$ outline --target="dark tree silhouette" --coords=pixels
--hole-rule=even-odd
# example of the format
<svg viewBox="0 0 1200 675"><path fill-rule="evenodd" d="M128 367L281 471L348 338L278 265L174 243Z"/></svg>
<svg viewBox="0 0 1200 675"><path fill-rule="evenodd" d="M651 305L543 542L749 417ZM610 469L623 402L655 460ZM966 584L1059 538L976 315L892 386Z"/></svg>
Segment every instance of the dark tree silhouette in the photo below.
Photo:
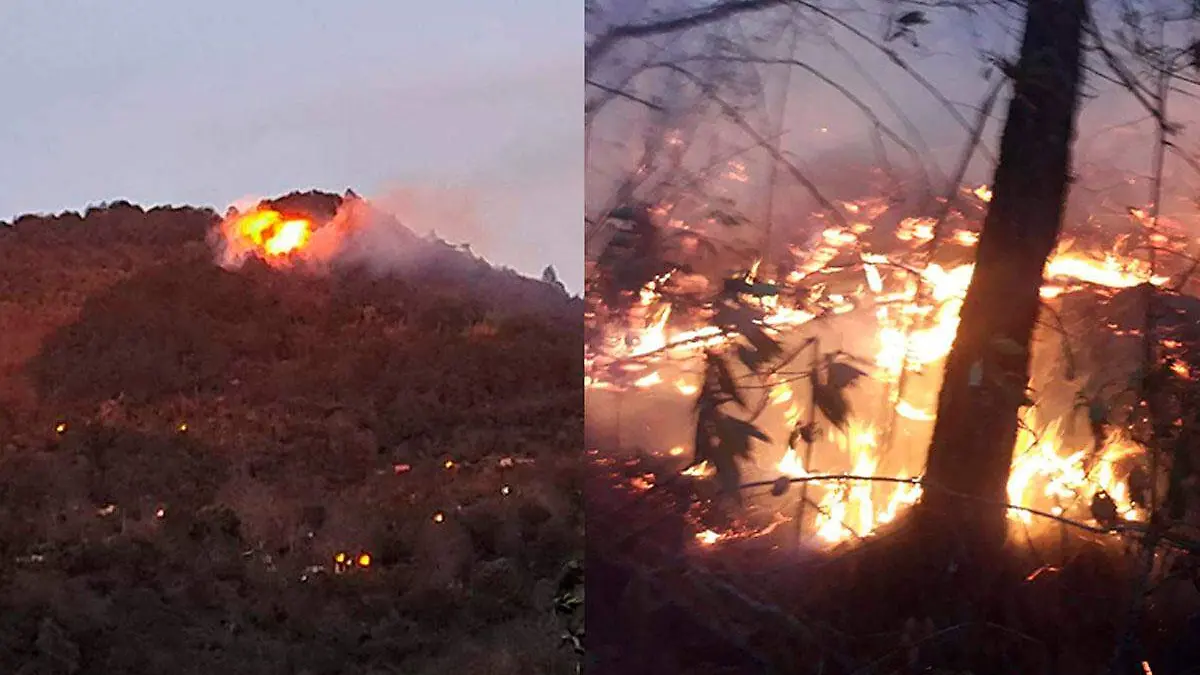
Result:
<svg viewBox="0 0 1200 675"><path fill-rule="evenodd" d="M938 532L949 522L955 531L977 535L976 542L989 548L1003 541L1005 529L1005 498L1020 408L1028 402L1029 349L1040 306L1039 292L1045 263L1055 246L1060 232L1069 177L1072 142L1082 74L1082 36L1086 13L1084 0L1046 0L1030 3L1018 63L1008 69L1014 90L1002 136L999 161L993 181L993 196L979 242L974 276L963 305L957 337L947 361L926 468L926 489L916 516L919 522L938 521Z"/></svg>

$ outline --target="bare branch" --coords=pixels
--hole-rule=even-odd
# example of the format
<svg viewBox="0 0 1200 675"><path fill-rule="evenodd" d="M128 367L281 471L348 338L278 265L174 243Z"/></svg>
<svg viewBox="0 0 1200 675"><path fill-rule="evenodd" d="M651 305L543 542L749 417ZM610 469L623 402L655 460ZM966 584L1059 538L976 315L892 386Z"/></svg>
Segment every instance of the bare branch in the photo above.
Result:
<svg viewBox="0 0 1200 675"><path fill-rule="evenodd" d="M807 8L826 18L872 46L886 56L889 60L912 78L936 99L964 129L971 130L970 124L957 109L934 85L900 57L898 53L832 13L828 10L803 0L796 0L797 4Z"/></svg>
<svg viewBox="0 0 1200 675"><path fill-rule="evenodd" d="M608 86L591 79L585 79L586 84L609 94L635 102L653 110L662 112L665 109L660 105L619 89ZM585 107L585 114L593 111L600 102L589 102Z"/></svg>
<svg viewBox="0 0 1200 675"><path fill-rule="evenodd" d="M933 236L927 245L931 250L936 247L939 241L944 222L949 213L951 206L973 158L992 109L1004 85L1004 80L1000 80L993 87L984 100L980 107L975 126L972 130L955 173L948 186L948 192L936 217L933 232Z"/></svg>
<svg viewBox="0 0 1200 675"><path fill-rule="evenodd" d="M748 63L768 65L787 65L797 67L807 72L825 84L834 89L866 116L880 132L906 151L913 159L917 167L924 173L924 165L919 151L889 127L881 120L871 107L847 88L807 63L796 59L729 56L718 56L716 57L693 57L684 61L725 61L739 63Z"/></svg>
<svg viewBox="0 0 1200 675"><path fill-rule="evenodd" d="M771 145L767 139L751 126L742 113L718 95L708 83L689 71L676 65L670 64L665 67L679 73L692 82L709 98L716 103L729 118L757 143L761 145L775 160L787 168L789 172L810 194L843 227L851 227L841 212L797 166Z"/></svg>
<svg viewBox="0 0 1200 675"><path fill-rule="evenodd" d="M895 99L848 50L844 48L835 40L829 40L829 44L834 50L839 52L861 78L869 84L884 102L907 131L913 140L913 144L921 150L927 156L932 156L933 152L925 140L920 130L911 120L908 115ZM938 166L934 163L933 168L938 179L944 178ZM991 162L995 160L985 147L984 152Z"/></svg>
<svg viewBox="0 0 1200 675"><path fill-rule="evenodd" d="M594 38L585 51L585 75L590 75L595 63L621 42L633 38L643 38L683 31L716 23L742 14L751 13L789 4L791 0L725 0L693 11L681 16L641 23L615 26Z"/></svg>
<svg viewBox="0 0 1200 675"><path fill-rule="evenodd" d="M1089 11L1086 27L1095 47L1103 57L1105 62L1119 81L1160 125L1166 123L1162 113L1157 106L1150 101L1150 94L1146 93L1144 87L1137 79L1120 61L1108 47L1099 28L1094 22L1094 18Z"/></svg>

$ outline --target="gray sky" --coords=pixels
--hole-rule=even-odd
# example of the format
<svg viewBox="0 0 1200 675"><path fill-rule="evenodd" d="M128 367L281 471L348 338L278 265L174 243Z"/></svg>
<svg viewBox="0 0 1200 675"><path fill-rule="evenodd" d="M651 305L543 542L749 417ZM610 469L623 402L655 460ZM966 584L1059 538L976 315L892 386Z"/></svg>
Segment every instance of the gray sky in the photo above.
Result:
<svg viewBox="0 0 1200 675"><path fill-rule="evenodd" d="M144 204L187 203L222 207L244 196L264 196L313 187L340 191L349 186L369 197L399 190L470 197L477 221L436 227L445 238L471 241L477 253L535 275L552 262L573 291L582 286L582 9L580 3L557 0L318 1L290 0L171 2L148 0L44 0L0 3L0 80L5 98L0 117L0 219L27 212L55 212L123 198Z"/></svg>

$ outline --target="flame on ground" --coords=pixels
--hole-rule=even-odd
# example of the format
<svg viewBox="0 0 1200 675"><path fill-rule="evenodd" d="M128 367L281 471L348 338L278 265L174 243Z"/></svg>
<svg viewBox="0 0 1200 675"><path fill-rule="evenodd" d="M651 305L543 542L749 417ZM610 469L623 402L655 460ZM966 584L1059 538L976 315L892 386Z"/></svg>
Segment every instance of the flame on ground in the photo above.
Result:
<svg viewBox="0 0 1200 675"><path fill-rule="evenodd" d="M859 252L855 257L861 261L862 283L851 295L824 293L822 283L813 281L832 261L859 250L862 235L872 227L857 221L846 227L828 227L806 249L794 248L795 264L781 286L798 285L817 289L807 297L835 315L866 307L876 319L875 379L894 383L903 371L921 371L940 363L951 351L959 323L959 312L974 271L974 264L916 266L878 254ZM672 325L673 307L661 294L672 273L651 281L641 290L629 325L608 326L609 336L600 351L587 354L585 386L596 389L633 387L652 390L664 385L682 396L696 395L699 383L693 366L691 378L663 375L657 366L689 364L706 349L728 345L735 337L702 322L689 326ZM1136 519L1140 517L1115 469L1116 462L1141 450L1121 434L1110 435L1099 448L1071 448L1058 423L1047 425L1037 437L1026 428L1017 440L1007 494L1012 505L1059 514L1088 501L1101 490L1112 498L1122 519ZM914 476L914 482L812 481L820 489L816 520L817 537L832 543L870 534L920 497L922 487ZM1064 242L1046 264L1042 296L1048 300L1082 287L1129 288L1145 283L1164 285L1169 277L1153 275L1145 261L1108 252L1095 255L1071 250L1071 242ZM878 435L873 424L859 423L832 439L851 468L850 475L872 476L880 465ZM781 303L777 296L757 300L766 317L760 322L767 330L803 326L819 314ZM896 240L913 248L934 238L936 222L925 218L903 219L894 234ZM787 405L786 421L794 426L802 412L791 387L780 383L768 393L771 404ZM776 468L785 476L801 477L833 473L805 467L795 449L788 449ZM899 397L891 402L896 414L911 422L932 423L935 414ZM867 202L843 205L853 218L870 217L878 207ZM948 238L959 246L975 247L978 233L959 229ZM696 478L711 475L712 470L706 461L683 472ZM986 204L993 196L987 185L965 190ZM1032 513L1014 509L1009 516L1016 523L1031 523ZM635 376L621 385L611 376L618 371ZM757 279L758 263L750 270L750 280L777 283L770 279Z"/></svg>
<svg viewBox="0 0 1200 675"><path fill-rule="evenodd" d="M251 255L256 255L269 262L290 256L301 250L309 243L314 229L311 221L304 218L288 218L278 211L271 209L258 209L245 213L234 213L222 223L222 230L229 254L238 259Z"/></svg>
<svg viewBox="0 0 1200 675"><path fill-rule="evenodd" d="M1026 428L1022 429L1014 446L1014 457L1007 489L1009 503L1015 506L1061 515L1073 506L1086 505L1098 493L1105 492L1116 504L1119 517L1137 521L1143 514L1131 502L1126 484L1117 478L1116 462L1141 452L1121 431L1111 434L1097 453L1084 450L1068 451L1057 423L1049 424L1043 434L1036 436ZM863 480L839 479L809 482L824 491L817 506L816 536L827 542L834 543L871 535L880 526L890 522L905 508L915 503L923 491L919 482L875 482ZM849 476L876 476L878 439L873 425L853 421L846 433L836 433L837 446L854 460ZM782 475L796 478L837 473L833 471L806 471L797 452L790 448L776 467ZM1011 521L1026 525L1033 524L1033 514L1027 510L1009 509Z"/></svg>
<svg viewBox="0 0 1200 675"><path fill-rule="evenodd" d="M853 538L868 536L880 526L893 520L901 509L916 502L922 492L919 483L878 483L862 480L811 481L825 492L816 507L816 536L824 541L834 543ZM852 459L851 476L874 476L879 463L877 456L879 438L874 425L852 419L845 432L834 432L833 439L840 449ZM790 448L776 467L783 475L798 478L835 473L830 471L807 471L798 453Z"/></svg>

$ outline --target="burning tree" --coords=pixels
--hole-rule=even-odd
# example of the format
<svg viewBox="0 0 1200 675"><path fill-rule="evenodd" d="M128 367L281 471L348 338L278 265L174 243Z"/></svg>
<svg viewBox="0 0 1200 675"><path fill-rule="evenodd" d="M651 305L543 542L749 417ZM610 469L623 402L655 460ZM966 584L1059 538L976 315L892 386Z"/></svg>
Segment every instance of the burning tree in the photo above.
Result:
<svg viewBox="0 0 1200 675"><path fill-rule="evenodd" d="M984 591L983 579L1008 573L997 560L1008 532L1028 528L1036 517L1099 533L1122 532L1154 561L1161 542L1183 551L1195 549L1185 532L1165 525L1184 514L1180 483L1191 461L1179 448L1189 437L1182 405L1194 395L1184 338L1162 321L1169 306L1174 330L1193 303L1177 294L1192 270L1183 240L1162 215L1162 159L1174 131L1164 112L1169 83L1193 49L1161 28L1191 15L1127 9L1116 31L1108 13L1092 16L1082 1L1030 3L1020 18L1025 30L1016 62L988 56L989 68L1005 78L989 86L975 122L965 119L902 55L894 40L916 41L930 18L924 11L887 10L883 39L833 10L807 3L724 2L666 12L651 21L602 24L588 48L589 123L600 126L607 105L640 111L651 122L630 174L593 206L587 228L596 254L589 289L588 385L593 396L612 395L616 445L631 443L622 421L633 397L671 389L694 400L692 438L669 448L668 458L693 452L685 476L715 475L726 496L769 486L776 497L797 493L795 516L754 506L721 520L712 516L712 494L697 483L662 478L670 459L639 466L630 483L638 494L683 494L701 548L723 540L762 538L790 519L798 532L815 516L818 538L833 542L878 540L885 531L913 534L909 558L929 557L905 572L883 565L896 586L931 577L955 579L936 588ZM1085 44L1098 58L1091 71L1124 87L1152 113L1159 134L1150 206L1125 212L1134 229L1113 245L1078 225L1063 242L1076 113L1084 84ZM759 114L778 93L764 73L770 66L806 71L863 115L874 131L878 165L870 177L893 191L887 198L864 198L840 185L829 190L765 128L784 124ZM967 132L968 145L950 174L896 165L883 150L896 146L922 159L920 133L894 128L856 93L796 54L796 44L831 26L862 42L930 93ZM1083 304L1119 339L1139 341L1141 349L1097 369L1134 362L1131 388L1112 383L1125 375L1075 371L1088 347L1074 345L1068 318ZM764 195L753 193L748 176L758 169L791 177L818 209L813 229L778 227L772 177ZM969 164L982 148L991 107L1005 85L1013 89L991 185L961 188ZM852 317L873 312L874 358L865 358L852 333L866 327ZM622 44L654 36L667 38L631 49L608 73L603 62ZM1142 298L1146 321L1116 320L1132 298ZM749 477L756 459L773 449L784 452L771 468ZM1174 484L1171 519L1161 508L1161 482ZM916 502L909 528L885 527ZM921 443L920 467L895 451ZM1045 335L1064 334L1048 367ZM954 615L941 601L922 598L917 605ZM802 238L808 243L780 250L775 241ZM810 483L823 489L820 501L807 498ZM931 382L928 371L944 364L944 377ZM1078 416L1087 420L1081 433L1069 428Z"/></svg>
<svg viewBox="0 0 1200 675"><path fill-rule="evenodd" d="M992 189L993 193L977 246L974 273L961 308L959 328L946 365L926 467L925 484L937 486L923 497L920 513L970 515L963 530L997 542L1004 540L1006 491L1020 409L1031 403L1028 390L1030 358L1034 329L1040 313L1043 270L1058 241L1066 199L1076 108L1081 84L1084 7L1083 1L1030 3L1018 62L1008 72L1013 88Z"/></svg>

